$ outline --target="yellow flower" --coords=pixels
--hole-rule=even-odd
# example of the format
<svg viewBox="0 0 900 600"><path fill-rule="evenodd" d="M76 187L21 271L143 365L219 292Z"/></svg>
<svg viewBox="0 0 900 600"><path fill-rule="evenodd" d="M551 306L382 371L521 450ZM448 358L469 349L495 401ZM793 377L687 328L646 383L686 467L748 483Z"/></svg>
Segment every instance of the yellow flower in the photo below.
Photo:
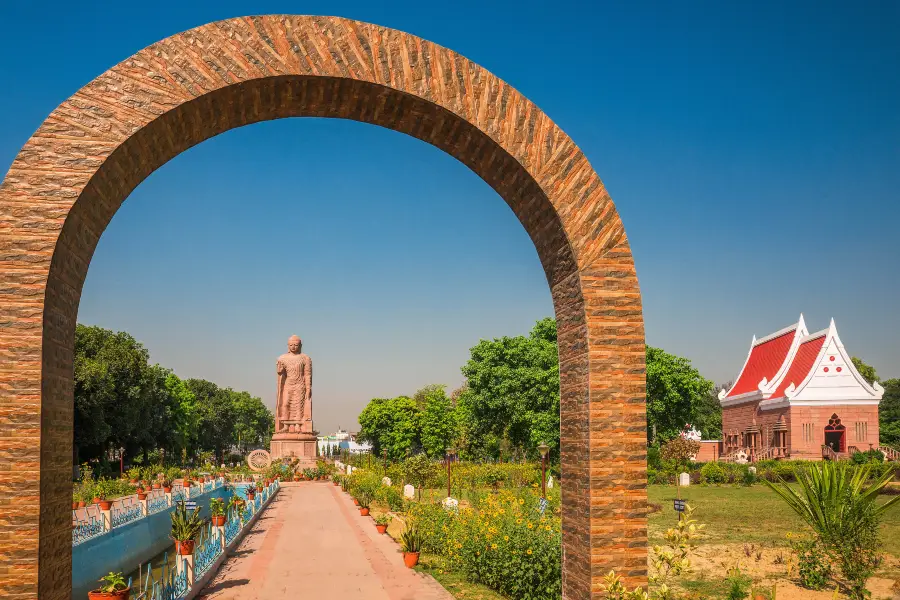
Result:
<svg viewBox="0 0 900 600"><path fill-rule="evenodd" d="M523 518L517 518L516 521L517 524L521 524L523 520L521 519Z"/></svg>
<svg viewBox="0 0 900 600"><path fill-rule="evenodd" d="M480 556L480 552L478 551L476 551L476 556Z"/></svg>
<svg viewBox="0 0 900 600"><path fill-rule="evenodd" d="M507 535L508 536L504 536L504 541L509 541L509 536Z"/></svg>
<svg viewBox="0 0 900 600"><path fill-rule="evenodd" d="M527 525L528 528L531 529L533 528L533 524L530 522L528 522Z"/></svg>
<svg viewBox="0 0 900 600"><path fill-rule="evenodd" d="M461 543L457 543L456 546L457 549L461 549L462 545Z"/></svg>
<svg viewBox="0 0 900 600"><path fill-rule="evenodd" d="M498 544L494 543L492 544L491 545L491 549L496 550L498 546L496 545Z"/></svg>
<svg viewBox="0 0 900 600"><path fill-rule="evenodd" d="M519 499L519 504L522 505L524 504L524 499L519 498L521 499Z"/></svg>
<svg viewBox="0 0 900 600"><path fill-rule="evenodd" d="M527 549L527 554L530 555L532 554L532 549L530 548Z"/></svg>
<svg viewBox="0 0 900 600"><path fill-rule="evenodd" d="M500 510L499 508L499 514L505 514L505 510L501 508Z"/></svg>
<svg viewBox="0 0 900 600"><path fill-rule="evenodd" d="M552 529L550 525L548 525L545 527L546 531L551 531Z"/></svg>
<svg viewBox="0 0 900 600"><path fill-rule="evenodd" d="M533 482L532 487L536 489L538 488L538 484Z"/></svg>

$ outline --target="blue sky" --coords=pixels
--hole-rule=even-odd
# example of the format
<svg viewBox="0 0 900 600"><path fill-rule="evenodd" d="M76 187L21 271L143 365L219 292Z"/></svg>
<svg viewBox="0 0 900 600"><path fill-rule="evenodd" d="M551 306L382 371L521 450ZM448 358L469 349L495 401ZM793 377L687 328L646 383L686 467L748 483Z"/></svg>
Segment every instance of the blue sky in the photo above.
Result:
<svg viewBox="0 0 900 600"><path fill-rule="evenodd" d="M2 3L0 21L7 25L0 40L0 163L4 173L27 138L59 103L104 70L160 38L206 22L248 13L336 14L408 31L456 50L497 74L533 100L580 145L606 184L623 218L634 252L643 295L648 342L688 357L710 378L721 383L737 375L750 339L793 323L802 310L811 329L823 328L833 316L849 351L873 364L884 376L900 376L898 280L900 197L900 5L894 2L692 3L366 2L182 2L148 5L121 3ZM509 209L487 185L448 155L404 135L353 122L294 119L255 125L221 135L175 158L145 181L127 200L102 238L87 276L79 320L129 332L148 346L154 359L185 377L202 377L274 400L274 361L293 332L301 335L315 365L315 419L320 430L351 426L368 398L406 393L428 383L460 384L460 367L479 338L526 333L536 319L553 313L549 292L532 243Z"/></svg>

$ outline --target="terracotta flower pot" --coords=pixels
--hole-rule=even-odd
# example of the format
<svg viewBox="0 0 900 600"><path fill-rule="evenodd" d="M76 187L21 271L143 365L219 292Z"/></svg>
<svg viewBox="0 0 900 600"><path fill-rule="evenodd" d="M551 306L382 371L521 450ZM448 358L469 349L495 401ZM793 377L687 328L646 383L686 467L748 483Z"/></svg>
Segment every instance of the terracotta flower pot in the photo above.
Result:
<svg viewBox="0 0 900 600"><path fill-rule="evenodd" d="M355 506L359 506L359 503L357 499L355 498L353 498L353 501Z"/></svg>
<svg viewBox="0 0 900 600"><path fill-rule="evenodd" d="M171 486L163 486L163 489L164 493L171 493L171 489L172 490Z"/></svg>
<svg viewBox="0 0 900 600"><path fill-rule="evenodd" d="M104 500L100 500L98 504L99 504L101 510L105 511L111 509L112 502L110 501Z"/></svg>
<svg viewBox="0 0 900 600"><path fill-rule="evenodd" d="M135 489L135 493L140 494L141 494L145 493L145 489L142 487L138 487Z"/></svg>
<svg viewBox="0 0 900 600"><path fill-rule="evenodd" d="M138 483L138 480L136 479L132 479L131 478L130 483L133 484L133 485Z"/></svg>
<svg viewBox="0 0 900 600"><path fill-rule="evenodd" d="M126 589L113 592L104 592L97 590L88 592L88 596L89 600L128 600L130 596L130 588L126 588Z"/></svg>
<svg viewBox="0 0 900 600"><path fill-rule="evenodd" d="M78 508L78 502L74 502L74 500L72 504L72 509L75 510Z"/></svg>
<svg viewBox="0 0 900 600"><path fill-rule="evenodd" d="M359 509L361 517L362 516L368 516L369 514L369 508L365 508L361 507Z"/></svg>
<svg viewBox="0 0 900 600"><path fill-rule="evenodd" d="M190 555L194 553L195 540L177 541L175 541L176 554L181 555Z"/></svg>
<svg viewBox="0 0 900 600"><path fill-rule="evenodd" d="M335 486L339 486L340 485L339 482L335 482L337 481L333 482L334 487Z"/></svg>
<svg viewBox="0 0 900 600"><path fill-rule="evenodd" d="M138 500L146 500L147 496L147 494L142 492L137 494Z"/></svg>
<svg viewBox="0 0 900 600"><path fill-rule="evenodd" d="M183 482L183 487L187 488L191 487L192 483L193 482L189 479L185 479Z"/></svg>
<svg viewBox="0 0 900 600"><path fill-rule="evenodd" d="M225 515L215 515L211 517L211 521L213 526L221 527L225 525L226 518Z"/></svg>
<svg viewBox="0 0 900 600"><path fill-rule="evenodd" d="M403 555L404 563L408 568L412 568L416 566L418 562L419 556L419 552L405 552Z"/></svg>
<svg viewBox="0 0 900 600"><path fill-rule="evenodd" d="M152 489L157 490L161 488L161 484L157 483L153 483L155 484L152 484Z"/></svg>
<svg viewBox="0 0 900 600"><path fill-rule="evenodd" d="M388 525L376 524L376 528L379 534L385 534L387 530Z"/></svg>
<svg viewBox="0 0 900 600"><path fill-rule="evenodd" d="M86 506L86 502L84 501L79 501L78 504L78 508L85 508Z"/></svg>
<svg viewBox="0 0 900 600"><path fill-rule="evenodd" d="M93 504L99 504L101 500L100 499L99 497L94 497L92 501Z"/></svg>
<svg viewBox="0 0 900 600"><path fill-rule="evenodd" d="M255 499L255 493L253 492L248 492L247 495L249 500L251 500L251 501Z"/></svg>

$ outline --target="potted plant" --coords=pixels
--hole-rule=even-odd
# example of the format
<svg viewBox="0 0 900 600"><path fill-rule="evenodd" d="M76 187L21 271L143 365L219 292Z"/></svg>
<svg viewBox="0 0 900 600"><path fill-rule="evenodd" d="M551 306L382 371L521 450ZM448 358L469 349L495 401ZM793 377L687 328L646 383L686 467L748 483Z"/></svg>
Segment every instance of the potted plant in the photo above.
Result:
<svg viewBox="0 0 900 600"><path fill-rule="evenodd" d="M339 486L340 484L340 479L339 481L340 476L336 473L331 476L331 479L334 486Z"/></svg>
<svg viewBox="0 0 900 600"><path fill-rule="evenodd" d="M258 493L261 493L265 486L264 485L262 480L256 482L256 487L258 491Z"/></svg>
<svg viewBox="0 0 900 600"><path fill-rule="evenodd" d="M369 509L372 499L370 495L366 492L361 492L356 495L356 500L358 504L361 517L362 516L369 516Z"/></svg>
<svg viewBox="0 0 900 600"><path fill-rule="evenodd" d="M255 498L255 488L252 486L248 486L246 492L248 500L253 501Z"/></svg>
<svg viewBox="0 0 900 600"><path fill-rule="evenodd" d="M382 513L374 517L375 526L379 534L385 534L390 523L392 519L392 515L386 513Z"/></svg>
<svg viewBox="0 0 900 600"><path fill-rule="evenodd" d="M172 525L170 537L175 543L177 555L188 555L193 554L195 538L203 528L204 522L200 515L200 507L195 508L192 512L188 513L184 501L179 501L170 516Z"/></svg>
<svg viewBox="0 0 900 600"><path fill-rule="evenodd" d="M77 491L73 491L72 499L73 497L72 505L72 509L74 510L78 508L78 504L80 499L80 495Z"/></svg>
<svg viewBox="0 0 900 600"><path fill-rule="evenodd" d="M106 511L111 509L112 502L107 499L108 486L104 480L100 480L96 485L94 489L94 503L99 505L100 510Z"/></svg>
<svg viewBox="0 0 900 600"><path fill-rule="evenodd" d="M172 489L172 482L170 479L166 478L167 479L163 479L161 483L164 493L171 493Z"/></svg>
<svg viewBox="0 0 900 600"><path fill-rule="evenodd" d="M128 600L130 593L130 588L126 582L121 572L111 572L99 580L101 587L88 593L89 600Z"/></svg>
<svg viewBox="0 0 900 600"><path fill-rule="evenodd" d="M141 471L139 467L130 467L126 472L128 478L130 483L134 485L138 483L141 476Z"/></svg>
<svg viewBox="0 0 900 600"><path fill-rule="evenodd" d="M229 512L239 511L243 511L245 505L245 501L240 497L235 495L230 498L229 502L227 507Z"/></svg>
<svg viewBox="0 0 900 600"><path fill-rule="evenodd" d="M146 500L147 496L147 492L143 489L139 487L136 491L136 493L139 501L140 500Z"/></svg>
<svg viewBox="0 0 900 600"><path fill-rule="evenodd" d="M409 522L401 534L400 539L401 548L403 555L405 565L409 568L413 568L417 564L422 544L422 537L415 525Z"/></svg>
<svg viewBox="0 0 900 600"><path fill-rule="evenodd" d="M212 525L214 526L221 527L225 525L226 518L225 513L225 503L223 499L219 498L214 498L210 500L210 510Z"/></svg>

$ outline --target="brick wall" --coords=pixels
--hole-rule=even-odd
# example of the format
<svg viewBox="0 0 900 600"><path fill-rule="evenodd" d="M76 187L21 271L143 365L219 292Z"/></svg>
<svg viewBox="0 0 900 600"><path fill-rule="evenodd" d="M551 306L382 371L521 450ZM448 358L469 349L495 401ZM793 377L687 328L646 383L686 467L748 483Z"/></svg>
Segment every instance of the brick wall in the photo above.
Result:
<svg viewBox="0 0 900 600"><path fill-rule="evenodd" d="M878 405L833 405L829 406L791 406L792 420L791 432L792 444L792 458L814 460L819 460L822 456L821 446L825 443L825 428L833 414L837 414L846 429L846 447L855 446L864 451L869 449L869 444L878 445L879 434L878 413ZM865 425L857 428L857 423Z"/></svg>
<svg viewBox="0 0 900 600"><path fill-rule="evenodd" d="M646 582L646 439L643 325L640 294L629 245L619 216L600 179L574 142L531 102L496 76L446 48L398 31L339 18L278 15L229 19L182 32L148 47L104 73L55 109L21 150L0 187L0 514L0 597L68 600L71 585L70 484L72 451L73 357L74 331L82 286L97 240L124 199L151 172L186 149L228 129L275 118L309 116L353 119L403 132L441 148L471 168L506 201L532 238L550 286L558 321L561 380L561 453L566 482L563 492L564 597L571 600L599 597L603 575L616 568L632 586ZM67 68L65 55L47 71Z"/></svg>

